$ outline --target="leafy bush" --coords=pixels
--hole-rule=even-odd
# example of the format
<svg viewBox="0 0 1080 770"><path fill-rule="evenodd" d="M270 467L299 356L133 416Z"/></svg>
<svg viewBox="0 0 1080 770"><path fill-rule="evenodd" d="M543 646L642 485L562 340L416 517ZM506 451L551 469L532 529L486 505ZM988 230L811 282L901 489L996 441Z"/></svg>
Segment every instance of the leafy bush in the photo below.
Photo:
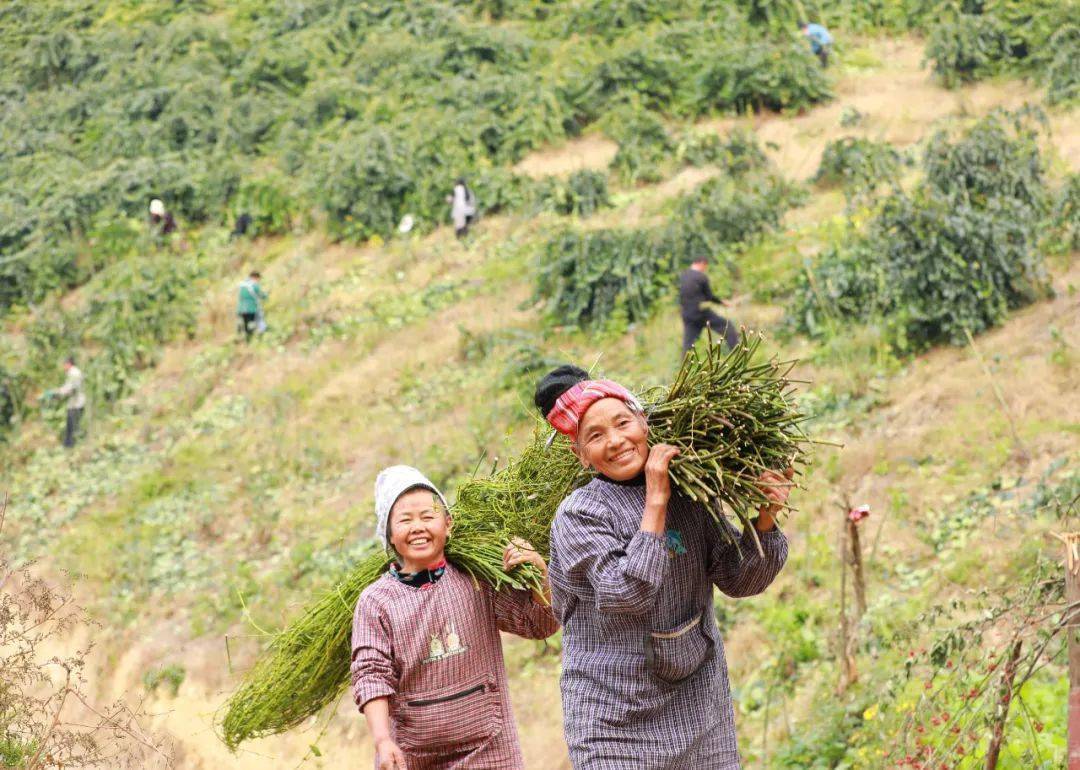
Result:
<svg viewBox="0 0 1080 770"><path fill-rule="evenodd" d="M385 130L375 128L347 134L338 142L325 148L324 174L317 188L320 202L328 217L328 227L334 235L362 239L391 231L407 211L405 202L417 183L409 173L408 152Z"/></svg>
<svg viewBox="0 0 1080 770"><path fill-rule="evenodd" d="M664 124L655 113L639 109L627 109L610 114L606 119L609 136L619 143L619 148L611 163L611 167L626 183L655 182L662 178L662 166L673 149L673 143Z"/></svg>
<svg viewBox="0 0 1080 770"><path fill-rule="evenodd" d="M778 227L783 213L790 207L801 203L805 198L802 190L773 175L758 175L736 183L728 178L720 177L709 180L678 200L668 233L677 242L689 243L688 234L699 242L696 248L680 248L676 250L677 263L685 262L703 249L706 255L714 255L735 245L751 242L760 235Z"/></svg>
<svg viewBox="0 0 1080 770"><path fill-rule="evenodd" d="M705 69L699 80L698 112L713 110L803 109L832 97L832 89L818 61L802 41L777 43L736 43L725 48L705 64Z"/></svg>
<svg viewBox="0 0 1080 770"><path fill-rule="evenodd" d="M725 140L715 133L699 134L692 131L686 133L675 149L677 159L692 166L719 165L731 176L740 176L754 170L765 170L770 163L752 130L739 127L732 130Z"/></svg>
<svg viewBox="0 0 1080 770"><path fill-rule="evenodd" d="M971 0L956 7L944 6L938 11L931 27L926 52L926 60L934 62L934 70L948 88L1005 71L1021 74L1036 74L1049 84L1048 97L1052 102L1069 100L1078 79L1075 53L1080 42L1080 29L1075 20L1075 7L1052 0Z"/></svg>
<svg viewBox="0 0 1080 770"><path fill-rule="evenodd" d="M801 200L801 190L769 174L737 181L725 177L710 180L676 202L669 226L650 230L603 230L581 233L567 230L548 240L539 263L533 302L544 302L550 318L558 324L586 328L619 329L650 316L658 300L671 294L677 272L694 257L734 251L760 234L777 226L785 209Z"/></svg>
<svg viewBox="0 0 1080 770"><path fill-rule="evenodd" d="M884 321L889 339L901 350L919 350L940 342L963 343L966 332L977 333L1001 322L1009 312L1047 294L1049 287L1039 244L1046 198L1035 135L1024 114L995 113L985 118L956 140L943 133L932 138L925 160L926 182L912 195L896 192L883 203L865 232L841 248L829 250L799 279L790 317L795 327L812 334L826 332L839 321Z"/></svg>
<svg viewBox="0 0 1080 770"><path fill-rule="evenodd" d="M933 71L947 87L952 88L987 76L999 70L1002 62L1010 58L1010 48L1007 30L995 17L975 14L960 14L954 19L944 20L933 27L927 45L925 56L927 61L933 62Z"/></svg>
<svg viewBox="0 0 1080 770"><path fill-rule="evenodd" d="M840 185L851 198L872 192L880 185L890 184L897 181L901 162L901 155L890 144L857 137L845 137L829 142L824 149L820 165L812 181L827 185Z"/></svg>
<svg viewBox="0 0 1080 770"><path fill-rule="evenodd" d="M602 328L606 325L618 326L647 318L657 300L672 288L671 262L658 253L650 233L636 230L598 230L583 233L565 231L550 239L544 248L538 272L534 301L544 301L547 313L556 323L584 328Z"/></svg>
<svg viewBox="0 0 1080 770"><path fill-rule="evenodd" d="M894 343L899 349L920 350L940 342L963 344L966 330L975 334L1003 322L1009 311L1023 306L1046 294L1047 285L1042 256L1037 248L1038 228L1030 208L1015 200L995 199L985 208L958 206L929 190L914 198L899 193L887 201L866 238L858 241L849 249L825 253L811 278L803 280L795 304L800 310L799 324L809 333L824 331L822 314L864 321L883 318Z"/></svg>
<svg viewBox="0 0 1080 770"><path fill-rule="evenodd" d="M1055 230L1061 232L1061 241L1065 248L1073 250L1080 250L1080 174L1074 173L1069 175L1055 198L1051 214L1051 221Z"/></svg>
<svg viewBox="0 0 1080 770"><path fill-rule="evenodd" d="M548 178L538 194L544 207L557 213L566 215L575 214L586 218L600 209L611 205L606 175L599 172L585 169L574 172L565 182L554 178Z"/></svg>
<svg viewBox="0 0 1080 770"><path fill-rule="evenodd" d="M1073 105L1080 101L1080 26L1074 23L1060 28L1048 40L1045 47L1035 54L1042 62L1043 79L1047 86L1047 101L1051 104Z"/></svg>
<svg viewBox="0 0 1080 770"><path fill-rule="evenodd" d="M283 234L290 231L299 214L296 198L285 179L277 175L255 179L245 180L240 186L239 190L232 202L234 218L246 213L252 220L248 233L253 236L262 235Z"/></svg>
<svg viewBox="0 0 1080 770"><path fill-rule="evenodd" d="M2 359L0 359L0 442L4 439L6 435L12 428L16 420L21 416L22 408L25 398L25 378L8 367Z"/></svg>
<svg viewBox="0 0 1080 770"><path fill-rule="evenodd" d="M983 206L992 198L1003 197L1015 199L1040 211L1044 209L1047 195L1038 141L1039 128L1045 124L1045 115L1037 109L1025 108L1014 113L996 109L957 138L945 130L938 131L929 139L924 158L927 184L952 201Z"/></svg>

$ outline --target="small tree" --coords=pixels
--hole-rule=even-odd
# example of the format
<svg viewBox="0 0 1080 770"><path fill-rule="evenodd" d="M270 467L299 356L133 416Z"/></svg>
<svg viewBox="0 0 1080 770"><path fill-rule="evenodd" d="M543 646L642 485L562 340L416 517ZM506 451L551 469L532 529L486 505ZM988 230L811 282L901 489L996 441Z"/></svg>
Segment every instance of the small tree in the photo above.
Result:
<svg viewBox="0 0 1080 770"><path fill-rule="evenodd" d="M171 767L170 759L138 723L144 715L140 704L133 707L122 700L103 706L90 699L85 672L90 645L44 659L43 647L61 645L77 628L95 625L69 594L32 575L30 565L16 566L0 554L0 648L4 653L0 658L0 766L29 770L100 767L107 768ZM6 494L0 504L0 527L1 531L8 502Z"/></svg>

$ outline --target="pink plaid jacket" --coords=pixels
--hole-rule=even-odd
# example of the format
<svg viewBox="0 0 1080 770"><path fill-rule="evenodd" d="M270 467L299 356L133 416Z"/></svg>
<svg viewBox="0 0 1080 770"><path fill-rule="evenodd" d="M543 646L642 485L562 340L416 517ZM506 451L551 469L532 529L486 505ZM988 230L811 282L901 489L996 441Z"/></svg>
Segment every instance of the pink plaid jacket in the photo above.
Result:
<svg viewBox="0 0 1080 770"><path fill-rule="evenodd" d="M482 582L479 586L449 563L445 575L432 586L420 589L405 585L387 573L362 593L355 610L352 635L352 690L358 708L374 698L389 697L393 737L406 755L409 770L464 768L511 770L524 767L511 709L499 630L538 640L549 636L559 629L551 608L536 604L528 591L506 590L498 592Z"/></svg>

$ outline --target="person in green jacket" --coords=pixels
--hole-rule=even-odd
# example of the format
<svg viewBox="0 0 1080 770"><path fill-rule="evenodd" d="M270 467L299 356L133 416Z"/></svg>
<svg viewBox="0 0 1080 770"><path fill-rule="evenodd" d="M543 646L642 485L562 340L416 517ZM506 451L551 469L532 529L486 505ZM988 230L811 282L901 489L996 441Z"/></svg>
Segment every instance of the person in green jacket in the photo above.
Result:
<svg viewBox="0 0 1080 770"><path fill-rule="evenodd" d="M257 271L252 271L247 279L242 282L239 287L237 313L239 320L239 325L245 336L245 341L250 342L252 335L256 332L262 333L266 327L263 310L263 302L269 297L260 285L261 274Z"/></svg>

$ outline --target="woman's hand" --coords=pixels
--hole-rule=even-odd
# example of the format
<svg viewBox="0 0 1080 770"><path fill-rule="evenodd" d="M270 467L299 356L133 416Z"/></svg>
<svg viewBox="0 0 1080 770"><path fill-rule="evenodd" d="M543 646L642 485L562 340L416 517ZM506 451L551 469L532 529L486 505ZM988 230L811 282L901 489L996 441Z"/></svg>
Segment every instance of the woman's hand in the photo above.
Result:
<svg viewBox="0 0 1080 770"><path fill-rule="evenodd" d="M649 455L645 465L646 487L646 505L666 506L670 498L671 492L671 486L669 470L672 459L679 454L679 448L666 444L656 444L650 448Z"/></svg>
<svg viewBox="0 0 1080 770"><path fill-rule="evenodd" d="M669 470L671 461L680 452L676 447L665 444L657 444L651 447L645 466L646 486L645 505L640 530L662 537L665 532L667 507L671 494L671 484Z"/></svg>
<svg viewBox="0 0 1080 770"><path fill-rule="evenodd" d="M386 737L376 743L376 749L378 760L378 770L408 770L404 755L399 746L391 738Z"/></svg>
<svg viewBox="0 0 1080 770"><path fill-rule="evenodd" d="M763 532L772 530L775 525L775 516L785 505L793 485L794 468L789 466L782 474L772 471L767 471L758 476L758 487L771 502L760 506L758 520L756 528Z"/></svg>
<svg viewBox="0 0 1080 770"><path fill-rule="evenodd" d="M532 564L545 576L547 572L547 565L544 559L530 543L522 538L514 537L505 548L503 558L504 571L509 572L512 568L524 564Z"/></svg>
<svg viewBox="0 0 1080 770"><path fill-rule="evenodd" d="M540 571L542 578L541 589L533 591L533 598L536 603L548 606L552 603L548 576L547 563L531 543L521 538L513 537L504 551L503 558L504 569L507 573L514 567L524 564L530 564Z"/></svg>

